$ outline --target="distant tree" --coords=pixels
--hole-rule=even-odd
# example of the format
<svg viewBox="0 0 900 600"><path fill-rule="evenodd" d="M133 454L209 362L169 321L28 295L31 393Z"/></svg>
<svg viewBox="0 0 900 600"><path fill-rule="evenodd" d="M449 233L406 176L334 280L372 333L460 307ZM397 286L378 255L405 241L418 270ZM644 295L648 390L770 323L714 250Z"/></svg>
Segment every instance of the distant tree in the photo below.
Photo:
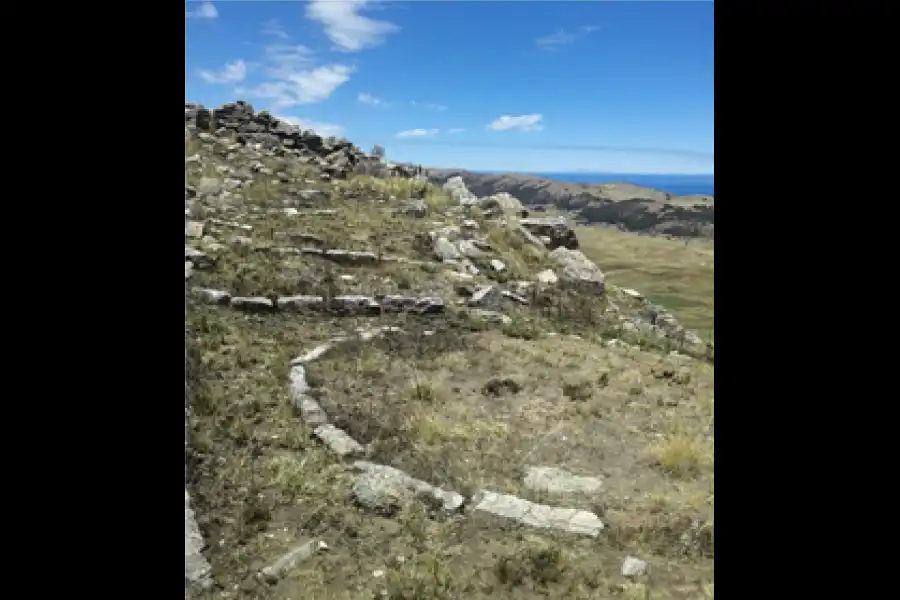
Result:
<svg viewBox="0 0 900 600"><path fill-rule="evenodd" d="M383 147L377 144L375 144L372 149L371 154L376 157L382 159L385 157L385 151Z"/></svg>

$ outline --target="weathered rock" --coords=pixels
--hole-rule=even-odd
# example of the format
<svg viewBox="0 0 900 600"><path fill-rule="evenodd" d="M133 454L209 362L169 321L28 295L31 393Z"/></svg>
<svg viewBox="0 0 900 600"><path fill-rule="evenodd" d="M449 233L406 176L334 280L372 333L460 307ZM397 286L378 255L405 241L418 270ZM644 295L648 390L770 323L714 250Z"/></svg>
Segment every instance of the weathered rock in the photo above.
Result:
<svg viewBox="0 0 900 600"><path fill-rule="evenodd" d="M521 225L534 234L538 236L543 236L549 239L547 246L551 249L562 247L573 250L578 249L579 245L575 232L569 227L564 217L534 217L520 220Z"/></svg>
<svg viewBox="0 0 900 600"><path fill-rule="evenodd" d="M291 367L289 372L291 400L294 406L300 414L304 422L312 426L318 426L328 423L328 416L318 403L309 395L309 387L306 378L306 374L305 367L299 364Z"/></svg>
<svg viewBox="0 0 900 600"><path fill-rule="evenodd" d="M276 307L272 299L263 297L232 297L229 303L232 308L243 311L261 313L274 311Z"/></svg>
<svg viewBox="0 0 900 600"><path fill-rule="evenodd" d="M300 564L313 556L316 552L327 549L327 545L323 542L319 541L306 541L296 546L269 565L260 570L260 575L268 584L273 584L286 575Z"/></svg>
<svg viewBox="0 0 900 600"><path fill-rule="evenodd" d="M621 570L622 575L626 577L637 577L646 574L648 566L646 562L640 559L628 555L624 561Z"/></svg>
<svg viewBox="0 0 900 600"><path fill-rule="evenodd" d="M229 293L225 291L203 288L196 287L192 289L192 294L199 298L206 303L217 305L228 305L231 299L231 297Z"/></svg>
<svg viewBox="0 0 900 600"><path fill-rule="evenodd" d="M193 511L190 506L190 496L185 488L185 525L184 529L185 547L185 585L196 584L205 589L211 588L213 582L210 576L211 568L208 562L201 553L204 546L203 540L196 522Z"/></svg>
<svg viewBox="0 0 900 600"><path fill-rule="evenodd" d="M195 269L200 270L209 269L213 267L216 261L206 253L191 247L185 245L185 260L190 261Z"/></svg>
<svg viewBox="0 0 900 600"><path fill-rule="evenodd" d="M314 435L324 443L330 451L342 458L357 455L361 455L365 453L365 448L345 432L331 424L325 424L318 426L314 431Z"/></svg>
<svg viewBox="0 0 900 600"><path fill-rule="evenodd" d="M356 502L370 510L385 511L389 512L400 508L404 502L414 499L424 500L432 506L450 512L459 510L464 504L465 498L456 492L446 491L414 478L399 469L366 461L355 461L353 467L362 472L355 477L351 492Z"/></svg>
<svg viewBox="0 0 900 600"><path fill-rule="evenodd" d="M535 503L510 495L487 491L481 491L473 500L475 513L484 513L540 529L550 529L597 538L605 526L594 513L582 510L567 508L559 508Z"/></svg>
<svg viewBox="0 0 900 600"><path fill-rule="evenodd" d="M579 250L573 250L562 247L558 247L550 253L550 259L560 266L562 278L566 284L586 292L601 295L605 293L605 277L599 267L588 258Z"/></svg>
<svg viewBox="0 0 900 600"><path fill-rule="evenodd" d="M466 186L461 177L452 177L444 183L443 188L459 205L473 205L478 203L478 197L471 193Z"/></svg>
<svg viewBox="0 0 900 600"><path fill-rule="evenodd" d="M551 494L594 494L602 490L604 484L599 478L574 475L556 467L525 466L524 471L524 485L531 490Z"/></svg>
<svg viewBox="0 0 900 600"><path fill-rule="evenodd" d="M187 132L202 140L215 141L207 132L215 130L219 137L233 136L239 146L256 146L272 151L307 157L315 162L327 178L345 178L355 172L356 167L369 158L362 151L343 138L331 137L324 138L310 130L304 131L272 116L265 111L257 113L247 102L228 103L215 110L210 110L198 104L185 103L185 124ZM214 193L221 189L222 182L216 181L216 187L210 187L209 193Z"/></svg>

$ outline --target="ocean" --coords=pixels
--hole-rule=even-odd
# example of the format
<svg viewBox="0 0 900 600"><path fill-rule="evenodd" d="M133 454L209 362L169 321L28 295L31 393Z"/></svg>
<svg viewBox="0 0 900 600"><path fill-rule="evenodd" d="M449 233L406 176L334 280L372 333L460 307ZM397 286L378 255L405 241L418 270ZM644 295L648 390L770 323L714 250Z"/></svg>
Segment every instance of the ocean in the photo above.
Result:
<svg viewBox="0 0 900 600"><path fill-rule="evenodd" d="M586 183L628 183L651 188L678 196L691 195L705 195L714 196L714 175L666 174L628 174L584 172L570 172L568 173L531 173L537 176L562 181Z"/></svg>

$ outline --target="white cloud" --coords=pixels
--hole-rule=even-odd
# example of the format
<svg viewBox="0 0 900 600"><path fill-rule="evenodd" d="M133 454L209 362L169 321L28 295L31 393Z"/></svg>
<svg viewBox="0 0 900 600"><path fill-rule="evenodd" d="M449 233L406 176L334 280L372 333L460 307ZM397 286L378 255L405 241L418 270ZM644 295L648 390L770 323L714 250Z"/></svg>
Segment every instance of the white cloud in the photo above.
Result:
<svg viewBox="0 0 900 600"><path fill-rule="evenodd" d="M439 133L439 129L428 129L419 128L415 129L407 130L396 133L396 138L424 137L428 137L433 136Z"/></svg>
<svg viewBox="0 0 900 600"><path fill-rule="evenodd" d="M571 44L575 42L598 29L596 26L584 26L574 31L569 31L561 29L551 34L537 38L535 42L539 47L548 50Z"/></svg>
<svg viewBox="0 0 900 600"><path fill-rule="evenodd" d="M326 137L334 135L335 136L341 135L344 129L342 126L332 123L312 121L293 116L284 116L278 115L276 118L299 127L304 130L311 129L315 131L318 135Z"/></svg>
<svg viewBox="0 0 900 600"><path fill-rule="evenodd" d="M452 128L447 130L448 135L449 134L455 134L460 133L465 131L465 129L461 128Z"/></svg>
<svg viewBox="0 0 900 600"><path fill-rule="evenodd" d="M220 69L215 71L205 70L200 70L199 75L203 80L209 83L220 84L230 84L240 82L246 77L247 71L247 66L243 60L237 60L226 64Z"/></svg>
<svg viewBox="0 0 900 600"><path fill-rule="evenodd" d="M282 26L278 21L273 19L265 23L263 27L263 34L272 36L284 40L288 40L289 36Z"/></svg>
<svg viewBox="0 0 900 600"><path fill-rule="evenodd" d="M357 101L361 103L370 105L375 106L381 106L385 107L389 106L387 102L368 93L359 93L357 96Z"/></svg>
<svg viewBox="0 0 900 600"><path fill-rule="evenodd" d="M186 11L185 16L186 18L209 19L214 19L218 17L218 12L212 2L204 1L194 10Z"/></svg>
<svg viewBox="0 0 900 600"><path fill-rule="evenodd" d="M415 101L411 101L410 104L415 107L419 107L424 108L430 110L439 111L443 111L447 109L447 106L441 104L433 103L422 103Z"/></svg>
<svg viewBox="0 0 900 600"><path fill-rule="evenodd" d="M491 122L487 127L492 130L499 131L511 130L516 129L522 131L540 131L543 127L541 123L542 119L542 115L538 114L529 114L516 116L508 115L504 115Z"/></svg>
<svg viewBox="0 0 900 600"><path fill-rule="evenodd" d="M244 94L268 101L271 108L275 110L301 105L314 104L328 99L336 89L348 81L355 69L349 65L333 64L315 66L315 54L307 47L300 45L273 45L266 48L266 62L264 71L269 80L248 89L236 90L238 94Z"/></svg>
<svg viewBox="0 0 900 600"><path fill-rule="evenodd" d="M348 81L353 68L343 65L325 65L308 70L287 74L281 80L265 82L245 91L249 95L268 100L273 109L285 108L298 105L314 104L326 100L339 87Z"/></svg>
<svg viewBox="0 0 900 600"><path fill-rule="evenodd" d="M368 4L369 0L346 0L338 2L331 0L310 0L307 6L306 17L321 24L325 33L342 51L354 52L380 44L386 36L399 30L395 24L385 21L379 21L361 15L360 11Z"/></svg>

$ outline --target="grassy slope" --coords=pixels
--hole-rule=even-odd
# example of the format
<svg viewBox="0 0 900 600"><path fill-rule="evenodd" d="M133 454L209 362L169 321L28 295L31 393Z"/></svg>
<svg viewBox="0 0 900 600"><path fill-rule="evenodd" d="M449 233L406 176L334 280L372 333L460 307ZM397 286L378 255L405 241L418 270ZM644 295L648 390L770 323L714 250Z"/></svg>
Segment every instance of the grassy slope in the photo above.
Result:
<svg viewBox="0 0 900 600"><path fill-rule="evenodd" d="M621 286L634 288L642 292L652 301L670 309L683 325L698 332L705 339L710 339L714 330L714 245L712 241L700 239L683 240L644 236L602 227L577 227L576 231L583 251L602 268L609 280Z"/></svg>
<svg viewBox="0 0 900 600"><path fill-rule="evenodd" d="M190 486L215 579L225 587L208 598L447 600L457 598L713 598L713 370L706 362L668 357L654 348L607 346L608 334L593 317L601 312L596 306L571 311L560 296L551 315L516 311L516 327L486 331L458 316L337 318L323 316L249 315L188 300L188 372L192 407ZM318 207L338 210L336 217L311 216L312 206L293 217L252 212L280 206L285 191L267 182L250 187L245 205L230 209L206 205L210 215L254 225L253 234L221 228L210 232L225 245L215 270L197 274L188 283L248 294L391 292L441 295L452 300L455 285L444 269L434 265L341 267L317 258L288 258L263 250L311 235L347 249L376 249L421 260L414 235L459 218L441 213L445 199L432 190L428 201L436 210L427 220L393 216L393 209L409 192L408 184L364 180L351 184L304 184L328 194ZM309 367L309 380L332 419L362 442L375 442L373 459L468 495L481 486L552 504L593 509L609 526L597 541L515 527L466 515L437 518L415 502L392 518L367 513L348 502L350 472L316 443L290 406L287 385L288 361L337 334L383 325L401 325L406 334L372 343L351 343ZM620 239L615 260L591 250L607 239L578 232L611 281L649 293L685 284L649 238L634 236L632 250L652 256L661 283L647 273L630 280ZM603 477L606 491L592 498L539 498L522 487L520 469L525 464L560 466L576 473ZM271 587L259 583L252 574L303 539L322 539L330 546ZM543 267L542 262L495 231L491 235L506 262L523 274ZM634 582L619 575L619 569L626 555L640 556L651 564L650 574ZM191 166L188 177L194 185L213 168ZM553 334L554 330L578 332L580 337Z"/></svg>

